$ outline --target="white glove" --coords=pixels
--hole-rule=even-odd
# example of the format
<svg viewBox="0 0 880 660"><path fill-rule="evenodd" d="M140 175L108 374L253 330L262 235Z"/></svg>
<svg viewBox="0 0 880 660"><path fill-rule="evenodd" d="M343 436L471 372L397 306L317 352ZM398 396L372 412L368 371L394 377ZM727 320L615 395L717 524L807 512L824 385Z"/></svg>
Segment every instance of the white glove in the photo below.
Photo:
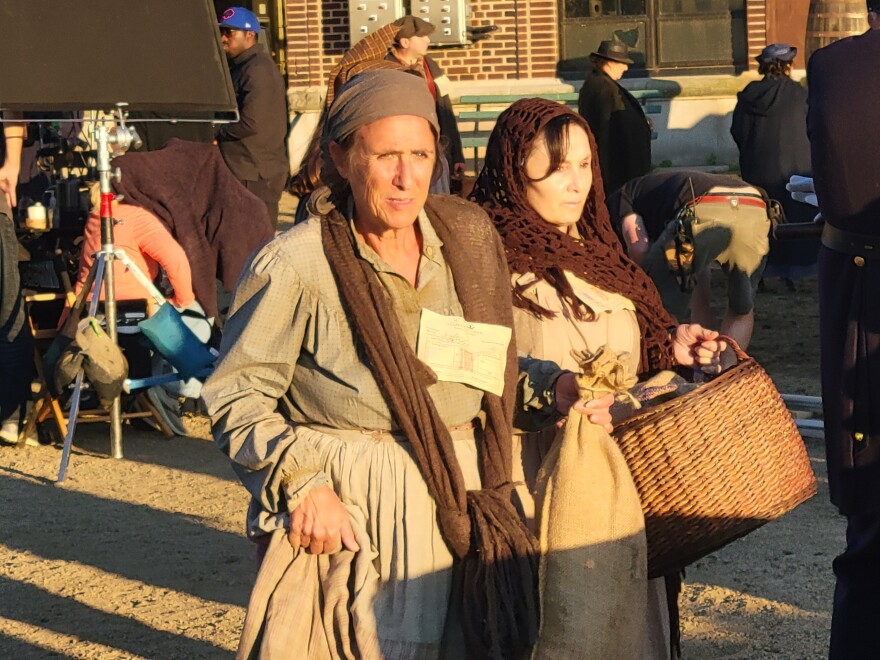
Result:
<svg viewBox="0 0 880 660"><path fill-rule="evenodd" d="M786 185L786 190L791 191L814 192L814 181L812 177L806 177L798 175L792 175L789 181Z"/></svg>
<svg viewBox="0 0 880 660"><path fill-rule="evenodd" d="M791 193L791 198L795 201L806 203L818 207L818 200L815 191L813 178L796 175L792 175L789 181L786 185L786 189Z"/></svg>

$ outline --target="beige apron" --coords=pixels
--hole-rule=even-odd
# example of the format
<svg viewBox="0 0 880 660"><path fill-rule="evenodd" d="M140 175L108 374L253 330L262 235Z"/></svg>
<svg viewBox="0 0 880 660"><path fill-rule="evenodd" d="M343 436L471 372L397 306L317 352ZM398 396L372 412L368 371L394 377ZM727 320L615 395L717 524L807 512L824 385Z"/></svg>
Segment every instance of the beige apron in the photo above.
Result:
<svg viewBox="0 0 880 660"><path fill-rule="evenodd" d="M418 660L440 658L442 644L444 657L460 657L462 640L457 627L446 625L450 598L453 558L437 526L436 507L412 454L409 442L388 433L300 426L296 433L306 434L321 454L324 469L331 479L333 488L349 512L360 551L317 556L302 552L295 556L283 530L275 531L252 592L237 658L333 660L340 658ZM449 429L468 490L480 488L476 432L471 424Z"/></svg>
<svg viewBox="0 0 880 660"><path fill-rule="evenodd" d="M634 304L624 296L604 291L566 272L576 296L592 313L592 320L580 321L552 286L530 274L512 277L514 286L526 286L525 295L543 308L557 313L554 319L540 319L521 309L513 309L518 353L549 360L568 370L579 371L579 366L571 351L596 351L602 347L616 354L629 354L623 361L629 374L636 374L640 357L640 334ZM516 488L525 515L534 532L534 489L539 469L556 435L556 428L549 428L541 432L517 434L514 438L513 479L521 484ZM670 656L670 634L664 578L646 581L647 597L646 624L642 658L649 660L667 660Z"/></svg>

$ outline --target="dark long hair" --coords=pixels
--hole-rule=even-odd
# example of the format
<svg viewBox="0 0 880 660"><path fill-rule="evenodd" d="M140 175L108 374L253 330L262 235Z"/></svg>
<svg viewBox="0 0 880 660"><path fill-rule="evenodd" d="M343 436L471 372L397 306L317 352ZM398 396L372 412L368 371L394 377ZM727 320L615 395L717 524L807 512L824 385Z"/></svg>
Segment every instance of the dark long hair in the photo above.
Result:
<svg viewBox="0 0 880 660"><path fill-rule="evenodd" d="M586 121L568 108L556 102L535 98L518 100L500 116L490 137L483 167L470 198L484 207L502 238L511 273L532 273L552 285L574 310L580 309L580 304L565 274L568 271L604 290L624 295L634 303L642 337L641 373L673 366L674 360L669 329L677 324L663 306L657 289L645 272L626 255L611 225L607 208L595 140ZM527 200L528 179L524 165L537 139L544 136L553 163L560 163L565 157L568 146L568 131L573 124L581 127L587 134L593 156L591 164L593 183L577 226L580 235L579 239L560 232L544 221ZM514 288L514 304L542 318L550 318L553 314L525 296L523 290Z"/></svg>
<svg viewBox="0 0 880 660"><path fill-rule="evenodd" d="M758 73L770 79L779 79L785 77L790 77L792 66L791 62L782 62L778 60L773 60L771 61L759 63Z"/></svg>

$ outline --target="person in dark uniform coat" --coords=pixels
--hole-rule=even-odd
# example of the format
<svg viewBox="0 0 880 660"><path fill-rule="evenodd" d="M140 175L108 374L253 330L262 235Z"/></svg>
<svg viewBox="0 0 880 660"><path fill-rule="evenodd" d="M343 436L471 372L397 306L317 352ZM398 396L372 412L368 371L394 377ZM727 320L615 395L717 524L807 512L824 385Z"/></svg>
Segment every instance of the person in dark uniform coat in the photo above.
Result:
<svg viewBox="0 0 880 660"><path fill-rule="evenodd" d="M791 199L784 187L792 175L811 176L810 146L806 131L806 112L807 90L790 78L793 62L798 49L787 44L769 44L756 59L763 79L749 83L739 94L732 120L731 134L739 149L739 160L742 179L765 190L771 198L780 201L788 223L812 222L816 209L808 204ZM792 241L776 242L771 237L771 247L764 277L776 276L784 279L791 289L794 285L792 281L811 274L815 269L819 243L818 238Z"/></svg>
<svg viewBox="0 0 880 660"><path fill-rule="evenodd" d="M278 208L281 195L289 174L289 162L286 146L288 123L286 92L284 81L272 59L257 39L260 28L258 20L253 13L242 7L231 7L223 13L220 24L221 38L228 60L233 87L236 95L240 118L238 122L219 127L215 135L223 158L229 168L242 184L266 204L273 225L277 224Z"/></svg>
<svg viewBox="0 0 880 660"><path fill-rule="evenodd" d="M880 608L880 305L876 299L880 284L880 135L877 124L880 101L880 80L874 75L880 58L880 0L868 0L870 31L860 36L843 39L815 52L808 64L808 134L810 138L815 189L825 224L818 261L822 387L828 472L831 500L847 518L846 549L833 563L837 580L832 621L830 656L832 660L880 659L880 636L876 619Z"/></svg>
<svg viewBox="0 0 880 660"><path fill-rule="evenodd" d="M606 195L610 195L630 179L647 174L651 168L651 140L652 128L636 98L617 82L633 62L624 43L617 38L601 43L598 49L590 55L591 66L588 70L578 98L578 112L589 124L595 137Z"/></svg>

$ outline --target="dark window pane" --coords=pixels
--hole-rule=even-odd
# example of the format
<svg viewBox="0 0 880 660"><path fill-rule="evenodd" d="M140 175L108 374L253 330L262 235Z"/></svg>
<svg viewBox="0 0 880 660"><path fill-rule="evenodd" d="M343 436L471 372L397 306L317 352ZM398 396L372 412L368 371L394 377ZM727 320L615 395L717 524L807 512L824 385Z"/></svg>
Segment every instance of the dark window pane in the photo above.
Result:
<svg viewBox="0 0 880 660"><path fill-rule="evenodd" d="M658 37L660 65L728 64L732 62L732 31L729 17L723 17L706 17L698 20L692 17L681 19L673 18L661 19L658 23Z"/></svg>
<svg viewBox="0 0 880 660"><path fill-rule="evenodd" d="M621 6L621 13L625 15L646 15L646 0L621 0L620 4Z"/></svg>
<svg viewBox="0 0 880 660"><path fill-rule="evenodd" d="M597 5L601 8L601 0L565 0L564 7L564 18L583 18L591 16L596 12L596 8L592 5Z"/></svg>
<svg viewBox="0 0 880 660"><path fill-rule="evenodd" d="M601 41L609 39L616 35L630 45L629 55L635 62L634 69L644 68L646 57L645 37L647 28L644 18L634 19L623 18L619 20L599 20L567 21L563 22L561 34L561 50L563 54L560 69L566 71L581 71L581 79L588 64L589 54L597 49Z"/></svg>
<svg viewBox="0 0 880 660"><path fill-rule="evenodd" d="M685 14L716 13L725 13L730 11L730 0L660 0L659 4L660 14L668 15Z"/></svg>
<svg viewBox="0 0 880 660"><path fill-rule="evenodd" d="M623 15L631 16L636 15L646 15L646 0L565 0L563 6L564 18L592 18Z"/></svg>
<svg viewBox="0 0 880 660"><path fill-rule="evenodd" d="M617 15L619 12L619 4L618 0L602 0L601 4L602 6L602 11L604 15Z"/></svg>

